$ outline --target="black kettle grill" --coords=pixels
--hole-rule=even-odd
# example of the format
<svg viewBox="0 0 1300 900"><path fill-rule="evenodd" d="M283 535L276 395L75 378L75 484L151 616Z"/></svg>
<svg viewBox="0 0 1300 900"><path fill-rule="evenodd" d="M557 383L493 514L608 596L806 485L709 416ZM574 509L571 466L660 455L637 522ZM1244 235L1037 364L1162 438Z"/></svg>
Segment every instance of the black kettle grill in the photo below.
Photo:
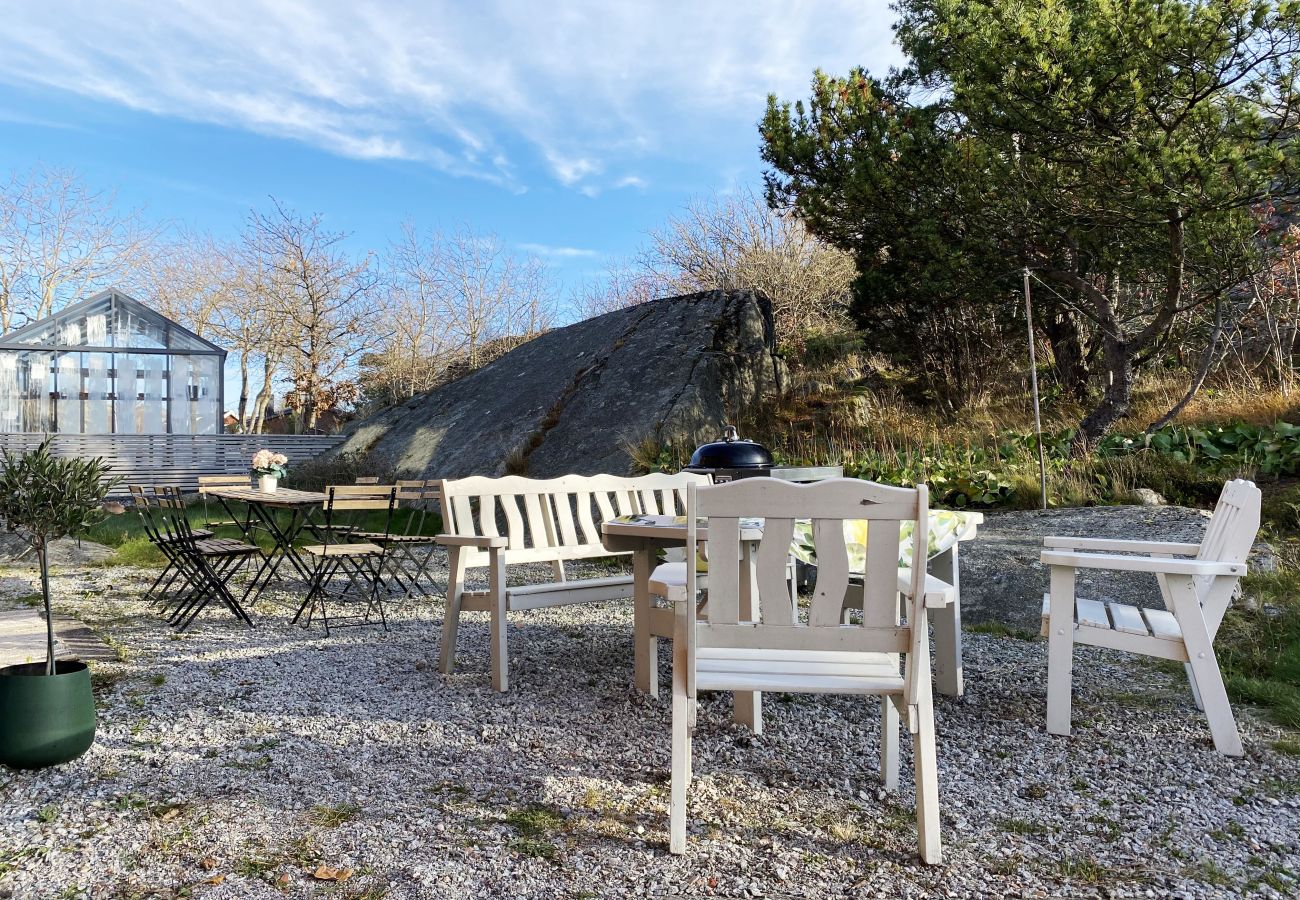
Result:
<svg viewBox="0 0 1300 900"><path fill-rule="evenodd" d="M735 426L727 425L721 440L701 445L694 451L689 464L683 471L708 474L716 484L742 478L772 475L773 456L765 446L756 442L740 439Z"/></svg>

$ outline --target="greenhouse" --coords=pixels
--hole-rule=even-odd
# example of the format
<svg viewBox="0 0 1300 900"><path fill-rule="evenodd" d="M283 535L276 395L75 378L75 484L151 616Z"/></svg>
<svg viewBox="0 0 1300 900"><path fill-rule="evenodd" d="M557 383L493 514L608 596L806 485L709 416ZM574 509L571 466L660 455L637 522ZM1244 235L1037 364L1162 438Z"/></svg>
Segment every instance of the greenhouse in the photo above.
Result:
<svg viewBox="0 0 1300 900"><path fill-rule="evenodd" d="M0 337L0 433L43 432L93 434L214 434L222 431L224 350L121 292L109 290Z"/></svg>

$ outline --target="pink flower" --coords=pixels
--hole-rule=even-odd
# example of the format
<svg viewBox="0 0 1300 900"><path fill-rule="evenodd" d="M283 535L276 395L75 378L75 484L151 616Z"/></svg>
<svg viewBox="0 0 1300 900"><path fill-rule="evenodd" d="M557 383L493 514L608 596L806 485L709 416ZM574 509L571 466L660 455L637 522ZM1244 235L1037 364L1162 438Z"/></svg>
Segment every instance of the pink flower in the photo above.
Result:
<svg viewBox="0 0 1300 900"><path fill-rule="evenodd" d="M288 456L278 453L272 454L272 461L274 465L282 466L288 463Z"/></svg>

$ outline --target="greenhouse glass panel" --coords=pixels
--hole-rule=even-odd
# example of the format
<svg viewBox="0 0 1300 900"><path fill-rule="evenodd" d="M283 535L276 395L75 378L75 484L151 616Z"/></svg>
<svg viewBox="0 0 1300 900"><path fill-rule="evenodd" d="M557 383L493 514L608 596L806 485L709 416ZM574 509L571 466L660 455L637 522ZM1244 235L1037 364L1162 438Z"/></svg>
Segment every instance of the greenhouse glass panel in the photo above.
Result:
<svg viewBox="0 0 1300 900"><path fill-rule="evenodd" d="M0 337L0 432L56 431L66 433L158 433L213 434L221 432L225 351L118 291L110 290Z"/></svg>

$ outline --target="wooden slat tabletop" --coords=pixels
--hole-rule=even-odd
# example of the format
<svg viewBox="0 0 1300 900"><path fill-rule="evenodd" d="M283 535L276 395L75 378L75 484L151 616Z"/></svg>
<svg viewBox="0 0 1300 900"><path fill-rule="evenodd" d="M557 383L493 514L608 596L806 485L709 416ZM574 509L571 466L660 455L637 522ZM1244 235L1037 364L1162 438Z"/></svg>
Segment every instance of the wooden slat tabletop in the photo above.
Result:
<svg viewBox="0 0 1300 900"><path fill-rule="evenodd" d="M206 492L211 496L249 503L257 503L265 506L286 508L322 505L329 499L325 493L280 488L272 493L250 488L209 488Z"/></svg>

